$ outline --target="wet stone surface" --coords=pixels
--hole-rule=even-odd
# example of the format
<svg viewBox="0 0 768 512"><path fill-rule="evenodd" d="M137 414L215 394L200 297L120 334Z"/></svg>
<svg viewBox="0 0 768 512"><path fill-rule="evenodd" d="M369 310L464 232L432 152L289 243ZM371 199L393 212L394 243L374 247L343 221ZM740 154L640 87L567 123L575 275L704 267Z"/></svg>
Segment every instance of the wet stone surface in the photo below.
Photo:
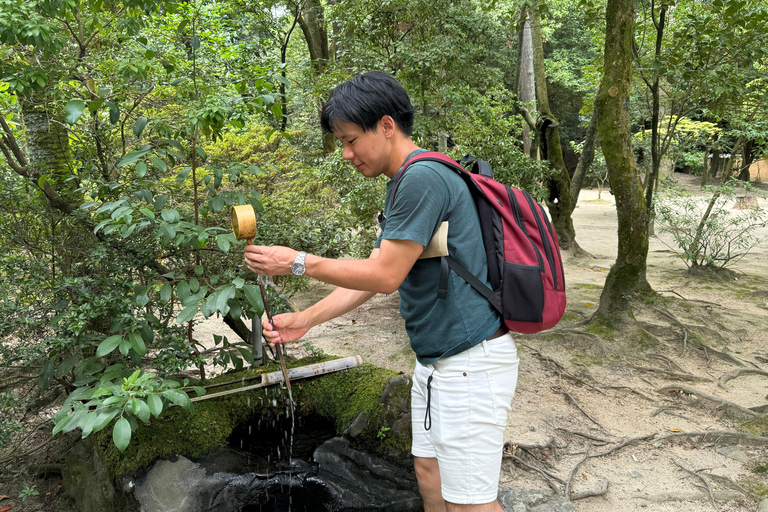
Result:
<svg viewBox="0 0 768 512"><path fill-rule="evenodd" d="M143 512L279 512L283 511L306 512L378 511L405 512L422 510L413 471L351 448L343 438L334 438L327 441L315 450L312 461L292 460L291 464L273 463L244 452L228 448L199 461L179 457L174 461L160 460L143 476L134 482L134 496L140 504Z"/></svg>

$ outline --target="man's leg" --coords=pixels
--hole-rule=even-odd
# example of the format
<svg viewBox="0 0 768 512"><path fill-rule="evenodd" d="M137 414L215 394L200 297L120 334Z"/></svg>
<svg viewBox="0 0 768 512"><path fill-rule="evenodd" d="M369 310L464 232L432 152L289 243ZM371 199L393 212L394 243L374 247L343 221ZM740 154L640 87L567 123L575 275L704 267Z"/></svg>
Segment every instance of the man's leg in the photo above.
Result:
<svg viewBox="0 0 768 512"><path fill-rule="evenodd" d="M443 498L441 492L441 482L437 458L414 457L414 467L420 493L422 497L425 512L446 512L446 503Z"/></svg>

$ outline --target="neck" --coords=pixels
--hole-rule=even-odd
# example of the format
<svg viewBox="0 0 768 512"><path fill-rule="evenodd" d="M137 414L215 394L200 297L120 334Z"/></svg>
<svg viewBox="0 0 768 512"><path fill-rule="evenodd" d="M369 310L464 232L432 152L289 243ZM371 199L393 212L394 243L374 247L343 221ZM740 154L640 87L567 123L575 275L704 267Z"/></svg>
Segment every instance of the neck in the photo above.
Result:
<svg viewBox="0 0 768 512"><path fill-rule="evenodd" d="M391 155L389 168L385 175L390 178L393 178L410 153L420 148L408 137L403 137L392 151Z"/></svg>

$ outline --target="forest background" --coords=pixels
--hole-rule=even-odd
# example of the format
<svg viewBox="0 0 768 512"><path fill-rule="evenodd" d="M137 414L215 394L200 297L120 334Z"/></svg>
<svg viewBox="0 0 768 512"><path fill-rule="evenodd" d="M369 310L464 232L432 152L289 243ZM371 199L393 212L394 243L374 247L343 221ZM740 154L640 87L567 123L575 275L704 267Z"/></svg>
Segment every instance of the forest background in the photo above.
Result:
<svg viewBox="0 0 768 512"><path fill-rule="evenodd" d="M768 5L765 0L729 0L662 2L629 0L524 2L457 0L261 1L208 1L0 0L0 351L0 465L3 478L33 482L24 464L59 432L113 430L113 443L124 450L138 424L149 422L171 403L187 406L192 380L254 363L251 320L263 314L263 301L242 263L239 245L229 229L229 207L250 202L257 211L259 229L255 243L285 245L328 257L366 257L374 242L385 182L360 178L342 158L332 136L319 130L318 113L332 86L361 72L377 68L393 74L410 93L417 112L414 137L419 145L459 157L469 153L490 161L500 182L526 189L547 206L566 257L583 257L571 217L581 186L610 187L618 205L618 258L608 274L592 324L622 331L627 346L646 335L633 318L628 302L654 300L645 276L649 236L658 228L675 233L680 256L693 271L721 271L757 242L751 230L766 223L762 211L754 209L737 224L718 224L718 201L748 187L750 165L768 154ZM684 194L657 202L665 167L699 175L712 192L708 208L687 219ZM193 335L195 322L217 316L222 317L238 338L216 337L215 347L204 347ZM308 287L306 278L281 279L268 293L275 303ZM37 492L31 483L20 492L27 498Z"/></svg>

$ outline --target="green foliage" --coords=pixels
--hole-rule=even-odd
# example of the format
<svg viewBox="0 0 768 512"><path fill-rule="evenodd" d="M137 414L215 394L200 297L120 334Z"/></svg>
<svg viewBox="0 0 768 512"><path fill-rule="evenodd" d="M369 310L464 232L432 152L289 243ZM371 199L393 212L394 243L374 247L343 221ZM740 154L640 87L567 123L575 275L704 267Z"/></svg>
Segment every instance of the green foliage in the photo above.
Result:
<svg viewBox="0 0 768 512"><path fill-rule="evenodd" d="M676 244L673 248L690 269L703 268L717 270L736 263L761 241L756 231L768 224L768 214L756 204L735 210L729 207L736 198L736 184L731 182L716 189L709 188L714 194L711 212L707 213L708 204L705 200L673 189L655 204L656 212L660 225L659 233L671 233Z"/></svg>
<svg viewBox="0 0 768 512"><path fill-rule="evenodd" d="M54 435L60 432L69 432L77 428L81 429L83 438L108 426L114 421L113 440L115 447L121 452L125 451L139 422L148 423L152 417L157 418L170 403L189 409L191 403L186 391L188 382L184 382L184 389L177 381L159 379L153 374L136 370L127 377L122 377L122 384L117 384L120 375L125 375L128 369L122 364L115 364L106 369L97 384L80 387L67 398L61 410L54 415L53 420L56 425L53 430ZM195 386L194 391L199 395L205 394L205 389ZM104 346L109 337L99 348Z"/></svg>
<svg viewBox="0 0 768 512"><path fill-rule="evenodd" d="M508 110L505 94L500 93L496 96L485 100L481 106L467 116L467 120L454 127L453 134L455 145L451 154L458 158L466 154L471 154L477 158L489 161L493 170L495 179L508 185L527 190L537 200L542 201L547 197L548 191L545 185L552 173L547 164L533 160L523 153L518 146L519 142L513 135L520 130L520 119Z"/></svg>

